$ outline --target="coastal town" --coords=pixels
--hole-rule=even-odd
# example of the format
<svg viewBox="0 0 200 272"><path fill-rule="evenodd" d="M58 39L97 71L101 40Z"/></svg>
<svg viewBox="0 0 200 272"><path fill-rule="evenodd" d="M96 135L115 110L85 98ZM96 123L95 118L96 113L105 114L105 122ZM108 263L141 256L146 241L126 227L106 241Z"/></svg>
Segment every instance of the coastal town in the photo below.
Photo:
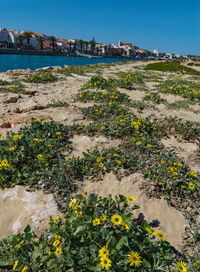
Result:
<svg viewBox="0 0 200 272"><path fill-rule="evenodd" d="M85 57L89 56L93 57L95 56L100 58L103 57L119 57L137 59L150 59L154 58L169 59L174 59L182 57L187 58L187 56L182 56L178 54L174 53L159 53L157 49L153 50L153 52L135 45L129 42L122 42L120 39L117 44L113 43L108 44L102 43L97 43L94 38L90 41L85 41L81 39L61 38L63 39L58 39L54 36L48 36L48 35L31 31L8 30L5 28L0 28L0 53L25 53L29 50L29 53L48 54L59 54L64 55Z"/></svg>

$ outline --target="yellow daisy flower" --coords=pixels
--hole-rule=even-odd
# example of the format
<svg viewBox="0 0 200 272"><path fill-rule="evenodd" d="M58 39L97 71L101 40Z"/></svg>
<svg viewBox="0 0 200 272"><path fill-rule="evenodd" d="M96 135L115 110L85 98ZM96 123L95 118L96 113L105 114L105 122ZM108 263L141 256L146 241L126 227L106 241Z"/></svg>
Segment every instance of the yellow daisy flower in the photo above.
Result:
<svg viewBox="0 0 200 272"><path fill-rule="evenodd" d="M107 246L102 247L99 251L99 254L98 255L103 258L104 257L105 257L109 255L109 251L107 250Z"/></svg>
<svg viewBox="0 0 200 272"><path fill-rule="evenodd" d="M54 252L56 256L60 255L62 252L62 248L57 248L55 252Z"/></svg>
<svg viewBox="0 0 200 272"><path fill-rule="evenodd" d="M18 264L18 260L16 260L13 266L13 270L15 270Z"/></svg>
<svg viewBox="0 0 200 272"><path fill-rule="evenodd" d="M180 261L181 262L177 262L176 266L179 271L182 272L187 272L186 264L184 262Z"/></svg>
<svg viewBox="0 0 200 272"><path fill-rule="evenodd" d="M101 258L101 260L100 264L102 269L105 269L103 268L108 269L111 267L111 260L108 258Z"/></svg>
<svg viewBox="0 0 200 272"><path fill-rule="evenodd" d="M111 218L111 222L115 225L120 225L122 222L122 217L119 215L113 215Z"/></svg>
<svg viewBox="0 0 200 272"><path fill-rule="evenodd" d="M165 235L162 233L158 231L154 231L153 234L157 236L160 240L165 240Z"/></svg>
<svg viewBox="0 0 200 272"><path fill-rule="evenodd" d="M60 241L59 240L55 240L53 244L54 247L57 247L60 243Z"/></svg>
<svg viewBox="0 0 200 272"><path fill-rule="evenodd" d="M131 202L134 202L135 201L135 197L131 196L127 196L126 199Z"/></svg>
<svg viewBox="0 0 200 272"><path fill-rule="evenodd" d="M75 197L71 202L70 201L69 207L73 207L76 203L77 201Z"/></svg>
<svg viewBox="0 0 200 272"><path fill-rule="evenodd" d="M140 266L142 262L141 257L138 252L132 251L131 251L127 254L128 260L128 262L130 263L130 267L131 266L135 265L133 266L138 267Z"/></svg>
<svg viewBox="0 0 200 272"><path fill-rule="evenodd" d="M92 222L94 226L101 224L100 223L100 219L99 218L95 218Z"/></svg>

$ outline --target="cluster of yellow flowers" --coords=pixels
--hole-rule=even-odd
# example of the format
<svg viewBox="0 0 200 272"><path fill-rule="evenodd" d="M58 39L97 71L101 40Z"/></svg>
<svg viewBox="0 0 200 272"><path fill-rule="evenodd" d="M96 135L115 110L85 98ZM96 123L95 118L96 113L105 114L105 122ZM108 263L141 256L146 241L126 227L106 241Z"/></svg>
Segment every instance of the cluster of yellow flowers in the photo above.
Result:
<svg viewBox="0 0 200 272"><path fill-rule="evenodd" d="M0 160L0 170L4 170L2 169L8 170L10 167L10 165L6 159L2 159L4 160Z"/></svg>
<svg viewBox="0 0 200 272"><path fill-rule="evenodd" d="M59 246L61 242L60 240L60 236L59 235L55 235L54 238L53 247L57 248L56 249L54 252L55 255L57 256L61 254L62 252L62 248L63 247ZM51 253L52 252L49 252L49 256Z"/></svg>
<svg viewBox="0 0 200 272"><path fill-rule="evenodd" d="M13 268L13 270L16 270L17 266L18 266L19 262L17 259L14 263ZM23 239L20 243L15 246L15 248L19 248L24 244L24 240ZM28 270L28 266L24 266L20 271L22 272L26 272Z"/></svg>
<svg viewBox="0 0 200 272"><path fill-rule="evenodd" d="M38 154L37 157L40 161L42 163L46 162L45 161L45 159L42 154Z"/></svg>
<svg viewBox="0 0 200 272"><path fill-rule="evenodd" d="M13 136L13 140L16 141L22 138L21 135L16 134L16 135Z"/></svg>
<svg viewBox="0 0 200 272"><path fill-rule="evenodd" d="M41 142L43 140L38 138L33 138L33 141L36 142Z"/></svg>
<svg viewBox="0 0 200 272"><path fill-rule="evenodd" d="M60 139L62 138L61 132L56 132L57 137Z"/></svg>

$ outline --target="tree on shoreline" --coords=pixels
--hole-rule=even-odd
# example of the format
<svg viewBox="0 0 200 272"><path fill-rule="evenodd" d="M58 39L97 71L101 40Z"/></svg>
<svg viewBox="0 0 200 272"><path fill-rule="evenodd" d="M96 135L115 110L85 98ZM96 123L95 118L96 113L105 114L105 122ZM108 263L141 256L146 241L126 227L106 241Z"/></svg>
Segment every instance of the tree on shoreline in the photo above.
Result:
<svg viewBox="0 0 200 272"><path fill-rule="evenodd" d="M19 42L20 49L22 49L22 43L24 39L24 36L22 35L18 35L17 39Z"/></svg>
<svg viewBox="0 0 200 272"><path fill-rule="evenodd" d="M82 52L84 42L82 41L84 40L81 40L79 41L80 45L80 49Z"/></svg>
<svg viewBox="0 0 200 272"><path fill-rule="evenodd" d="M87 40L85 43L86 49L86 53L88 51L88 47L89 43Z"/></svg>
<svg viewBox="0 0 200 272"><path fill-rule="evenodd" d="M43 48L43 41L44 41L42 37L41 36L38 40L38 42L40 46L40 50L44 49Z"/></svg>
<svg viewBox="0 0 200 272"><path fill-rule="evenodd" d="M50 38L49 38L51 42L51 46L53 51L55 50L55 46L56 38L54 36L50 36Z"/></svg>
<svg viewBox="0 0 200 272"><path fill-rule="evenodd" d="M30 45L30 40L32 36L31 33L27 32L25 32L24 35L24 37L27 41L27 46L29 49Z"/></svg>
<svg viewBox="0 0 200 272"><path fill-rule="evenodd" d="M94 38L90 41L91 51L93 55L96 45L95 38Z"/></svg>

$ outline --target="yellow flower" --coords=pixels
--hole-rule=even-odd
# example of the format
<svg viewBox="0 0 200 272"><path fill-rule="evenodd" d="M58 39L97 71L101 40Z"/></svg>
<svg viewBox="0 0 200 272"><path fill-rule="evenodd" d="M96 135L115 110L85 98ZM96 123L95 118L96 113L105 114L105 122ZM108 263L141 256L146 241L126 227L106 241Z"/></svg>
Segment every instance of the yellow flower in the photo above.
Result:
<svg viewBox="0 0 200 272"><path fill-rule="evenodd" d="M145 230L149 232L151 234L155 232L154 229L150 228L151 227L146 227Z"/></svg>
<svg viewBox="0 0 200 272"><path fill-rule="evenodd" d="M100 264L102 269L105 269L103 268L108 269L111 267L111 260L110 259L106 257L107 258L101 258L101 260Z"/></svg>
<svg viewBox="0 0 200 272"><path fill-rule="evenodd" d="M23 272L27 271L28 267L26 266L20 271Z"/></svg>
<svg viewBox="0 0 200 272"><path fill-rule="evenodd" d="M13 270L15 270L18 264L18 260L16 260L13 266Z"/></svg>
<svg viewBox="0 0 200 272"><path fill-rule="evenodd" d="M75 197L71 202L70 201L69 207L73 207L76 203L77 201Z"/></svg>
<svg viewBox="0 0 200 272"><path fill-rule="evenodd" d="M127 196L126 199L131 202L134 202L135 201L135 197L131 196Z"/></svg>
<svg viewBox="0 0 200 272"><path fill-rule="evenodd" d="M152 145L150 144L148 144L147 147L152 147Z"/></svg>
<svg viewBox="0 0 200 272"><path fill-rule="evenodd" d="M21 247L21 246L24 242L24 241L23 239L20 243L15 246L15 248Z"/></svg>
<svg viewBox="0 0 200 272"><path fill-rule="evenodd" d="M57 256L61 254L62 252L62 248L60 247L61 248L57 248L55 252L56 257Z"/></svg>
<svg viewBox="0 0 200 272"><path fill-rule="evenodd" d="M87 190L86 190L82 193L86 195L87 195L89 191Z"/></svg>
<svg viewBox="0 0 200 272"><path fill-rule="evenodd" d="M60 243L60 241L59 240L55 240L53 244L54 247L57 247Z"/></svg>
<svg viewBox="0 0 200 272"><path fill-rule="evenodd" d="M57 216L53 218L53 220L55 223L58 219L59 221L60 216Z"/></svg>
<svg viewBox="0 0 200 272"><path fill-rule="evenodd" d="M78 217L82 215L82 211L75 210L76 217L77 215Z"/></svg>
<svg viewBox="0 0 200 272"><path fill-rule="evenodd" d="M95 226L100 224L100 219L98 218L96 218L92 221L94 227Z"/></svg>
<svg viewBox="0 0 200 272"><path fill-rule="evenodd" d="M105 165L103 163L99 163L99 167L101 168Z"/></svg>
<svg viewBox="0 0 200 272"><path fill-rule="evenodd" d="M153 234L157 236L160 240L165 240L165 235L162 233L158 231L154 231L154 233Z"/></svg>
<svg viewBox="0 0 200 272"><path fill-rule="evenodd" d="M109 251L107 250L107 246L102 247L99 251L99 254L98 254L101 258L106 257L109 255Z"/></svg>
<svg viewBox="0 0 200 272"><path fill-rule="evenodd" d="M113 215L111 218L111 222L115 225L120 225L122 222L122 217L119 215Z"/></svg>
<svg viewBox="0 0 200 272"><path fill-rule="evenodd" d="M142 143L143 142L140 141L136 142L136 145L141 145Z"/></svg>
<svg viewBox="0 0 200 272"><path fill-rule="evenodd" d="M22 138L21 135L17 135L17 134L13 136L13 140L17 141L17 140Z"/></svg>
<svg viewBox="0 0 200 272"><path fill-rule="evenodd" d="M99 162L103 159L100 157L95 160L98 162Z"/></svg>
<svg viewBox="0 0 200 272"><path fill-rule="evenodd" d="M40 122L40 120L41 119L37 118L33 121L36 122Z"/></svg>
<svg viewBox="0 0 200 272"><path fill-rule="evenodd" d="M180 261L181 262L177 262L176 266L179 271L182 272L187 272L186 264L184 262Z"/></svg>
<svg viewBox="0 0 200 272"><path fill-rule="evenodd" d="M12 151L16 148L12 147L11 147L10 146L9 151Z"/></svg>
<svg viewBox="0 0 200 272"><path fill-rule="evenodd" d="M100 219L103 221L104 221L108 218L107 217L106 215L102 215L101 217L100 215Z"/></svg>
<svg viewBox="0 0 200 272"><path fill-rule="evenodd" d="M60 236L59 235L55 235L54 238L56 240L60 240Z"/></svg>
<svg viewBox="0 0 200 272"><path fill-rule="evenodd" d="M123 223L122 226L123 231L124 230L128 230L129 229L129 225L127 223Z"/></svg>
<svg viewBox="0 0 200 272"><path fill-rule="evenodd" d="M141 257L138 252L132 251L131 251L127 254L128 260L128 261L130 264L130 266L134 266L133 265L137 267L138 267L140 266L142 262Z"/></svg>
<svg viewBox="0 0 200 272"><path fill-rule="evenodd" d="M40 159L44 156L42 154L38 154L37 157L38 158Z"/></svg>
<svg viewBox="0 0 200 272"><path fill-rule="evenodd" d="M193 190L195 189L195 184L194 183L190 183L189 186L190 189Z"/></svg>

